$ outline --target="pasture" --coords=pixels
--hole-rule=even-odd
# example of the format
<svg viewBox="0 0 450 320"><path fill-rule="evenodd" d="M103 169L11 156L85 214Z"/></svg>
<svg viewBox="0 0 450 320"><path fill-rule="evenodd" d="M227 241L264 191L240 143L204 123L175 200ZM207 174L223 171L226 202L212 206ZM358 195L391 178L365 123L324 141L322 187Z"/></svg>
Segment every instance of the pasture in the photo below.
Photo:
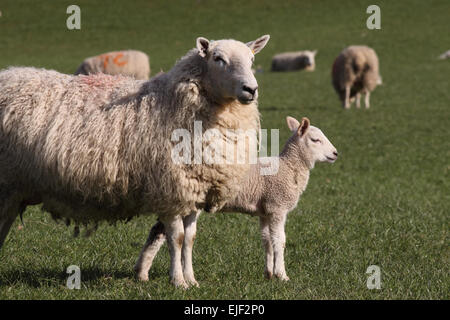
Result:
<svg viewBox="0 0 450 320"><path fill-rule="evenodd" d="M201 214L192 262L201 288L176 289L168 283L169 257L166 245L156 258L147 283L141 283L134 279L133 266L156 216L141 217L113 226L102 224L92 238L72 238L72 228L56 223L37 206L29 207L24 216L25 227L17 219L0 253L0 299L449 299L450 122L450 60L437 60L439 55L450 48L449 16L450 4L447 0L377 1L381 9L381 30L368 30L366 25L368 1L284 1L256 0L223 2L217 0L199 1L76 1L81 9L81 30L68 30L66 9L72 1L43 1L3 0L0 5L0 69L13 65L42 67L72 74L84 58L108 51L127 49L142 50L150 56L152 74L170 69L178 58L194 47L196 37L203 36L209 39L232 38L246 42L268 33L272 36L265 49L257 55L255 65L261 65L263 72L256 74L260 91L259 102L263 129L280 128L280 147L290 135L285 122L286 116L309 117L311 124L320 127L339 151L339 159L333 164L319 164L312 170L309 184L296 209L288 215L286 230L286 269L291 281L266 280L263 276L264 258L257 218L238 214ZM331 64L345 46L365 43L378 53L383 84L371 94L371 108L343 110L331 84ZM280 51L318 49L315 72L273 73L269 71L272 56ZM66 267L77 264L81 269L81 290L69 290L66 286ZM371 265L380 266L382 289L368 290L366 268Z"/></svg>

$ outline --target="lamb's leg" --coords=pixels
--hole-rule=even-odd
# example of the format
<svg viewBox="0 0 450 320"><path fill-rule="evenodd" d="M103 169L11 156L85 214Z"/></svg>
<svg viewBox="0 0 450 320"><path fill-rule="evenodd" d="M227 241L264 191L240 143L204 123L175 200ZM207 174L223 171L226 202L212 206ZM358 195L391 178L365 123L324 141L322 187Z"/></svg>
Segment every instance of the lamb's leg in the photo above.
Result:
<svg viewBox="0 0 450 320"><path fill-rule="evenodd" d="M365 96L365 107L367 110L370 106L370 91L367 90Z"/></svg>
<svg viewBox="0 0 450 320"><path fill-rule="evenodd" d="M171 283L178 287L187 288L188 286L184 279L181 260L181 252L184 240L184 234L183 221L180 215L175 215L177 216L161 217L161 221L164 225L170 253L171 257L170 274L170 279Z"/></svg>
<svg viewBox="0 0 450 320"><path fill-rule="evenodd" d="M350 87L348 84L345 88L345 98L344 105L345 109L349 109L350 107Z"/></svg>
<svg viewBox="0 0 450 320"><path fill-rule="evenodd" d="M273 274L273 261L274 263L273 247L271 239L269 224L269 220L266 218L260 217L260 226L263 245L263 246L265 250L265 268L264 273L265 277L269 279L272 278Z"/></svg>
<svg viewBox="0 0 450 320"><path fill-rule="evenodd" d="M284 251L286 239L285 236L285 228L286 214L280 214L278 213L271 216L275 218L271 219L270 228L271 237L274 249L274 275L282 280L287 281L289 280L285 270L284 257Z"/></svg>
<svg viewBox="0 0 450 320"><path fill-rule="evenodd" d="M141 252L138 260L136 264L134 269L137 274L137 278L142 281L148 281L148 274L151 267L154 259L157 253L166 240L164 225L159 221L157 221L150 231L149 235L145 244Z"/></svg>
<svg viewBox="0 0 450 320"><path fill-rule="evenodd" d="M192 251L195 238L196 234L197 225L197 221L200 211L198 211L188 216L183 219L184 229L184 235L185 233L184 241L182 249L182 253L183 271L185 281L190 285L199 286L197 281L195 280L193 268L192 263Z"/></svg>
<svg viewBox="0 0 450 320"><path fill-rule="evenodd" d="M361 94L358 92L356 95L356 106L359 110L360 106L360 102Z"/></svg>

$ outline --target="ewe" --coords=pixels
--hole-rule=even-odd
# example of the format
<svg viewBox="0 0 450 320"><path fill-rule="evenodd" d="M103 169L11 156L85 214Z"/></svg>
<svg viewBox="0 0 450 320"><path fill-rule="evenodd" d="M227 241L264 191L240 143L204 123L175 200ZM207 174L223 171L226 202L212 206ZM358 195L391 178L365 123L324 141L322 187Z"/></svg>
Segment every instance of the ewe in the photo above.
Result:
<svg viewBox="0 0 450 320"><path fill-rule="evenodd" d="M366 46L350 46L342 51L334 62L332 69L332 82L335 89L341 100L344 107L349 109L356 96L356 107L360 109L360 100L361 92L365 94L365 107L370 108L369 102L370 92L374 90L376 86L382 83L381 77L379 73L379 65L378 58L374 50Z"/></svg>
<svg viewBox="0 0 450 320"><path fill-rule="evenodd" d="M272 71L293 71L298 70L315 71L315 57L317 53L317 50L312 51L306 50L307 51L302 51L281 53L276 55L272 58Z"/></svg>
<svg viewBox="0 0 450 320"><path fill-rule="evenodd" d="M101 74L85 76L73 76L35 68L10 68L0 73L0 248L16 216L23 212L27 205L43 202L43 208L57 218L69 219L78 224L94 223L104 220L115 221L145 214L157 213L166 230L171 256L170 279L177 286L187 287L188 283L196 283L191 269L185 269L186 283L181 262L181 247L187 242L192 250L193 236L190 231L195 227L197 212L207 207L213 211L219 209L237 194L239 180L250 169L250 165L224 162L208 164L175 163L172 159L173 142L171 138L174 131L181 128L193 134L195 121L201 121L204 130L214 129L221 135L213 143L232 149L236 149L236 141L226 136L229 129L258 130L259 122L257 82L251 70L254 57L268 42L270 36L264 36L246 44L233 40L222 40L211 42L201 37L197 39L197 48L191 50L169 71L147 81L140 81L127 77Z"/></svg>
<svg viewBox="0 0 450 320"><path fill-rule="evenodd" d="M265 269L264 273L267 278L274 276L284 280L289 280L285 271L284 258L285 236L285 225L287 214L296 207L300 196L306 188L309 178L309 173L317 161L322 162L326 161L333 163L337 158L338 154L335 148L319 128L311 126L308 118L303 118L301 124L295 119L287 116L287 123L289 128L293 133L278 158L279 162L279 171L274 175L260 175L261 169L264 165L260 162L252 166L247 176L240 182L241 188L238 194L234 199L229 201L221 211L226 212L239 212L259 216L263 243L265 250ZM153 260L165 239L165 227L159 220L152 228L135 268L139 279L148 281L148 273Z"/></svg>
<svg viewBox="0 0 450 320"><path fill-rule="evenodd" d="M148 80L150 73L150 64L148 55L143 52L134 50L128 50L124 51L109 52L97 56L86 58L78 68L74 75L82 74L86 75L98 73L103 73L113 75L123 75L133 77L139 80Z"/></svg>

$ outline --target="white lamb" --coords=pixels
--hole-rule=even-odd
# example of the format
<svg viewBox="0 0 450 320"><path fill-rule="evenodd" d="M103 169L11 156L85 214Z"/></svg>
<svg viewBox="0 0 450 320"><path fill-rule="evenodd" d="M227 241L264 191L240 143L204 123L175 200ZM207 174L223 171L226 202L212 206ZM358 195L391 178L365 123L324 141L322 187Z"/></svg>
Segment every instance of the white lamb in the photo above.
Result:
<svg viewBox="0 0 450 320"><path fill-rule="evenodd" d="M241 188L237 197L225 205L221 212L239 212L259 216L263 243L265 250L265 269L264 273L267 278L274 276L283 280L289 280L285 270L284 258L285 236L285 225L287 214L297 206L300 196L306 188L309 178L309 173L317 161L322 162L326 161L332 163L337 159L338 154L336 149L318 127L310 126L310 122L307 118L303 118L301 124L295 119L291 117L286 118L289 129L293 132L278 158L279 162L279 171L274 175L260 175L261 169L267 161L262 161L252 166L248 174L241 183ZM142 280L148 280L148 273L154 258L165 240L163 224L158 221L152 228L135 268L138 278Z"/></svg>

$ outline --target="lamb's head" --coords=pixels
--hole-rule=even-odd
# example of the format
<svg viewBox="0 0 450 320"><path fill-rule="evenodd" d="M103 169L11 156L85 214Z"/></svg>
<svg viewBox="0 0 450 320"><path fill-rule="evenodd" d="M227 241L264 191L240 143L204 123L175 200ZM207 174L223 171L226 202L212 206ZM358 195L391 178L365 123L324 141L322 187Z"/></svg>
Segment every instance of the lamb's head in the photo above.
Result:
<svg viewBox="0 0 450 320"><path fill-rule="evenodd" d="M305 117L303 118L301 124L297 119L290 117L286 118L289 129L294 133L290 140L297 145L303 156L307 157L310 163L310 166L313 167L315 162L328 162L332 163L337 160L338 155L337 150L320 129L310 125L309 119Z"/></svg>
<svg viewBox="0 0 450 320"><path fill-rule="evenodd" d="M244 104L248 104L257 99L258 93L258 85L251 69L254 59L254 55L262 50L271 36L266 35L245 44L239 41L233 40L226 40L210 41L200 36L197 40L197 48L200 56L206 61L207 69L204 86L210 96L217 102L222 103L228 101L237 99Z"/></svg>
<svg viewBox="0 0 450 320"><path fill-rule="evenodd" d="M303 57L304 61L305 69L307 71L314 71L315 69L315 57L317 53L317 50L313 50L315 51L304 51Z"/></svg>

